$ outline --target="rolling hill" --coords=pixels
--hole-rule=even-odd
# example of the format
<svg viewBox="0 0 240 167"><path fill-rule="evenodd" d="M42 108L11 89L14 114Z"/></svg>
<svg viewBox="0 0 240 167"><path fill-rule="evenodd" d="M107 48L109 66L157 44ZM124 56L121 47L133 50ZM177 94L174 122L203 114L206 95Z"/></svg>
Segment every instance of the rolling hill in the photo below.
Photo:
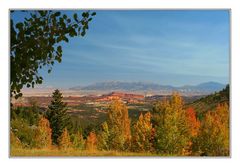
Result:
<svg viewBox="0 0 240 167"><path fill-rule="evenodd" d="M225 103L229 104L229 86L228 84L225 88L220 91L214 93L201 98L191 103L186 104L186 108L189 107L193 107L197 113L198 117L201 119L204 114L208 111L210 111L214 109L217 105L221 103Z"/></svg>

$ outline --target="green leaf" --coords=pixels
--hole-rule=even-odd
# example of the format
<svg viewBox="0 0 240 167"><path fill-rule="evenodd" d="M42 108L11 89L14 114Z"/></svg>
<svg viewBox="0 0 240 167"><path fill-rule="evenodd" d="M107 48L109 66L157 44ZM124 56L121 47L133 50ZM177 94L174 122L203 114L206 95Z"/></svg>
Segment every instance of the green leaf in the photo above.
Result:
<svg viewBox="0 0 240 167"><path fill-rule="evenodd" d="M60 12L56 12L55 15L57 17L61 15L61 13Z"/></svg>
<svg viewBox="0 0 240 167"><path fill-rule="evenodd" d="M59 53L62 53L62 48L63 47L59 46L58 45L57 50Z"/></svg>
<svg viewBox="0 0 240 167"><path fill-rule="evenodd" d="M42 84L42 80L38 80L38 84Z"/></svg>
<svg viewBox="0 0 240 167"><path fill-rule="evenodd" d="M86 12L83 12L82 15L82 17L86 17Z"/></svg>
<svg viewBox="0 0 240 167"><path fill-rule="evenodd" d="M97 15L96 14L96 12L94 12L90 15L93 16Z"/></svg>
<svg viewBox="0 0 240 167"><path fill-rule="evenodd" d="M78 27L78 33L80 33L81 27Z"/></svg>
<svg viewBox="0 0 240 167"><path fill-rule="evenodd" d="M67 15L64 14L63 17L63 19L67 19Z"/></svg>
<svg viewBox="0 0 240 167"><path fill-rule="evenodd" d="M87 33L84 31L83 31L81 32L81 36L83 36Z"/></svg>
<svg viewBox="0 0 240 167"><path fill-rule="evenodd" d="M58 19L60 20L60 24L63 25L64 21L64 19L62 18Z"/></svg>
<svg viewBox="0 0 240 167"><path fill-rule="evenodd" d="M59 43L62 39L62 37L60 35L57 39L57 43Z"/></svg>
<svg viewBox="0 0 240 167"><path fill-rule="evenodd" d="M16 26L17 29L22 30L23 26L23 23L17 23Z"/></svg>
<svg viewBox="0 0 240 167"><path fill-rule="evenodd" d="M69 41L67 37L65 36L64 35L63 40L66 41L68 44Z"/></svg>
<svg viewBox="0 0 240 167"><path fill-rule="evenodd" d="M34 88L34 84L36 83L32 82L32 88Z"/></svg>
<svg viewBox="0 0 240 167"><path fill-rule="evenodd" d="M39 10L41 11L38 11L42 17L46 16L47 12L45 11Z"/></svg>
<svg viewBox="0 0 240 167"><path fill-rule="evenodd" d="M76 12L73 16L75 21L78 22L78 17Z"/></svg>

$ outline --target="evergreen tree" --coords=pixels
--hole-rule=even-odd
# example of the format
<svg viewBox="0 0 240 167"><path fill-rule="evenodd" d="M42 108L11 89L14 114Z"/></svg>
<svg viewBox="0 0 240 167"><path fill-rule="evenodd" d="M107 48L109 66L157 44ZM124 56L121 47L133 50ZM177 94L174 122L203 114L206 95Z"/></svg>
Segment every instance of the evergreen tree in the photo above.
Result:
<svg viewBox="0 0 240 167"><path fill-rule="evenodd" d="M52 130L51 130L49 121L46 118L42 117L41 117L38 123L38 126L36 130L36 137L35 135L36 147L39 148L51 148L52 144L52 137L51 139L52 134Z"/></svg>
<svg viewBox="0 0 240 167"><path fill-rule="evenodd" d="M68 114L66 113L67 107L66 103L63 102L63 97L61 92L57 89L53 92L51 104L48 107L48 109L46 113L46 116L50 123L50 126L52 130L52 139L54 144L58 144L58 142L57 140L62 133L64 128L70 126L70 118Z"/></svg>
<svg viewBox="0 0 240 167"><path fill-rule="evenodd" d="M63 133L62 132L61 137L60 135L58 139L59 147L60 149L65 150L71 148L72 148L72 143L70 139L70 136L68 132L67 128L64 128Z"/></svg>

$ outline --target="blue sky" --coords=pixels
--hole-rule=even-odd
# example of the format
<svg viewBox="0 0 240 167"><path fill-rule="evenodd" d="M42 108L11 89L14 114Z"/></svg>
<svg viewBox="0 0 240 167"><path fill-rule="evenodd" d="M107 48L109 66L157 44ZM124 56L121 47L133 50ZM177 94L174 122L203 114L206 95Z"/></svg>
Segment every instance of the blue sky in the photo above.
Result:
<svg viewBox="0 0 240 167"><path fill-rule="evenodd" d="M78 85L85 85L97 82L117 80L120 81L140 81L179 86L183 85L198 84L203 82L214 81L222 83L229 83L229 52L230 48L229 37L229 11L223 10L212 10L178 11L174 10L166 11L157 10L145 11L131 11L122 10L118 11L95 11L98 13L90 24L90 28L84 38L71 38L68 44L63 44L63 62L54 64L53 71L49 74L41 72L44 78L44 82L43 86L66 87L70 87ZM15 18L21 19L20 15Z"/></svg>

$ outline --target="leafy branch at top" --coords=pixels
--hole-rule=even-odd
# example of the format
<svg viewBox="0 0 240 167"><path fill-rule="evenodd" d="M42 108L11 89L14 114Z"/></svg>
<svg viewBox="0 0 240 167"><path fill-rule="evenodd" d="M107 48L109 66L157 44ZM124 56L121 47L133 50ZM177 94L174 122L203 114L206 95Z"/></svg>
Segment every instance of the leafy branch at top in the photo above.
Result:
<svg viewBox="0 0 240 167"><path fill-rule="evenodd" d="M96 14L95 12L85 11L87 12L82 12L80 18L75 12L72 18L62 12L58 11L42 10L37 11L11 11L11 15L13 15L17 12L25 12L29 16L24 18L24 21L15 22L12 18L10 25L11 31L10 53L11 67L11 96L17 98L22 96L21 90L24 86L29 87L33 87L37 84L41 84L44 78L40 75L38 70L42 68L47 65L48 73L50 73L55 61L61 63L62 59L62 53L63 53L61 45L62 42L69 42L69 38L78 36L83 37L85 36L86 32L89 28L89 23Z"/></svg>

